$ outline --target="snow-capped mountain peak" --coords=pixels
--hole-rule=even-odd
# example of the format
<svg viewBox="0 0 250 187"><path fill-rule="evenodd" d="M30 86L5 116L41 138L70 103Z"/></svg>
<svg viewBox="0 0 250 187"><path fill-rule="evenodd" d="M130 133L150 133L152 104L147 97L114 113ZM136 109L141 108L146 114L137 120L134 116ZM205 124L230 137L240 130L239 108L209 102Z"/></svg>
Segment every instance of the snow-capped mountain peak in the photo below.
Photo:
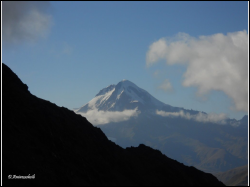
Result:
<svg viewBox="0 0 250 187"><path fill-rule="evenodd" d="M118 120L116 118L120 117L124 120L128 119L132 116L136 116L138 115L146 117L158 116L172 118L176 117L195 121L202 122L208 122L222 124L229 124L235 127L239 126L248 127L240 124L247 124L247 117L245 117L240 121L229 119L226 115L222 114L217 115L191 110L186 109L178 107L174 107L163 103L158 100L151 95L146 91L142 89L130 81L126 80L122 80L116 85L113 84L99 91L99 92L93 99L83 106L78 109L73 111L79 114L86 114L91 115L93 119L100 118L99 120L103 120L105 118L104 114L110 118L114 118L113 122ZM124 115L121 113L124 112Z"/></svg>
<svg viewBox="0 0 250 187"><path fill-rule="evenodd" d="M89 102L78 110L78 112L86 112L91 109L96 109L106 111L122 111L128 109L133 109L138 108L138 110L151 110L156 108L161 107L166 104L159 101L152 96L146 91L140 88L136 85L130 81L125 79L121 81L116 85L113 85L113 84L103 89Z"/></svg>

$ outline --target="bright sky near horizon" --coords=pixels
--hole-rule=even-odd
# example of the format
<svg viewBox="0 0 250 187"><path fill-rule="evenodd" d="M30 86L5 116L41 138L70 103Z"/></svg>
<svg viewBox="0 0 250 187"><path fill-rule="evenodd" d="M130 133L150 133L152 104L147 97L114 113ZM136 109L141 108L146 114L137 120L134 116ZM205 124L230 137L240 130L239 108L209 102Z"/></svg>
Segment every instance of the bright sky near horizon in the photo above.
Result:
<svg viewBox="0 0 250 187"><path fill-rule="evenodd" d="M71 109L79 107L87 103L103 88L119 82L124 79L129 80L148 92L160 101L174 106L217 114L224 113L231 118L240 119L248 113L248 2L235 1L221 2L69 2L8 2L3 2L2 9L2 62L9 66L29 88L32 94L56 104Z"/></svg>

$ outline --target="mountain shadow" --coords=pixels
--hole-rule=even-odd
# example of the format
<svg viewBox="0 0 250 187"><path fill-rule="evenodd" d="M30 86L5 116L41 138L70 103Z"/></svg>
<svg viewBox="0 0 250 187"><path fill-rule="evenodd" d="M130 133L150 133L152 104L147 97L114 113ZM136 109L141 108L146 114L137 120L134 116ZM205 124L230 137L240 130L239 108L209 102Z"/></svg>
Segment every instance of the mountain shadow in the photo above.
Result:
<svg viewBox="0 0 250 187"><path fill-rule="evenodd" d="M197 185L222 186L223 184L211 174L200 171L193 167L189 167L167 157L160 152L142 144L137 147L132 147L124 149L109 140L99 128L95 127L91 124L83 117L63 107L59 107L48 101L38 98L30 93L27 85L23 84L19 78L13 73L11 69L2 63L3 82L2 89L2 98L3 102L2 107L2 132L3 136L2 149L2 171L3 185L21 185L25 186L32 185L99 185L145 185ZM34 179L12 179L21 176L34 176Z"/></svg>

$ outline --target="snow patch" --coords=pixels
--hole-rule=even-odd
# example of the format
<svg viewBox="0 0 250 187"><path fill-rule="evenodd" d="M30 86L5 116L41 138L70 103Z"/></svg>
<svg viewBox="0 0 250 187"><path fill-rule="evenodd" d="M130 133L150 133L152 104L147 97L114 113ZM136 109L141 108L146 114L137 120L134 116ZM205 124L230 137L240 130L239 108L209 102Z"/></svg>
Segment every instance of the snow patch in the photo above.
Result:
<svg viewBox="0 0 250 187"><path fill-rule="evenodd" d="M91 109L95 109L97 108L111 96L115 89L114 87L112 90L108 92L103 95L96 96L96 97L91 100L88 104L89 108Z"/></svg>
<svg viewBox="0 0 250 187"><path fill-rule="evenodd" d="M135 103L140 102L138 100L134 100L129 103Z"/></svg>
<svg viewBox="0 0 250 187"><path fill-rule="evenodd" d="M119 95L117 95L117 98L118 100L124 91L123 89Z"/></svg>

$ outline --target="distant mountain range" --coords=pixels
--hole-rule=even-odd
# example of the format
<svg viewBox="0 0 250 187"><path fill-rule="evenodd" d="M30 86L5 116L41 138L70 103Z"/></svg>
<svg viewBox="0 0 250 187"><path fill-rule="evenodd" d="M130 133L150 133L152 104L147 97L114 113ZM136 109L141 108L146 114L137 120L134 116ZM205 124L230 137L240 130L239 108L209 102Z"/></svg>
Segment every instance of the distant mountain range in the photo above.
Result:
<svg viewBox="0 0 250 187"><path fill-rule="evenodd" d="M137 146L141 143L159 150L167 156L187 165L194 166L204 171L213 173L225 171L248 164L248 116L244 116L241 120L229 119L224 115L208 114L204 112L190 110L165 104L155 98L146 91L127 80L123 80L116 85L111 85L101 90L91 101L79 108L74 110L76 113L86 117L92 123L100 127L110 140L123 147Z"/></svg>
<svg viewBox="0 0 250 187"><path fill-rule="evenodd" d="M214 175L218 178L218 179L228 186L248 186L248 165L243 166L239 167L238 167L225 172L221 172Z"/></svg>
<svg viewBox="0 0 250 187"><path fill-rule="evenodd" d="M82 186L99 185L116 186L120 185L133 186L137 185L144 186L148 185L153 186L158 185L171 186L175 185L198 186L223 186L223 183L211 174L203 172L193 167L186 166L164 155L158 150L156 150L142 144L137 147L131 147L124 149L109 140L99 128L95 127L91 124L83 117L63 107L59 107L48 101L38 98L30 93L27 85L22 83L20 79L4 64L2 64L2 110L3 108L2 119L2 182L3 186L8 186L12 185L17 186L52 186L63 185L68 186L73 185ZM34 179L21 179L19 178L31 177Z"/></svg>
<svg viewBox="0 0 250 187"><path fill-rule="evenodd" d="M128 80L123 80L116 85L113 84L101 90L93 99L83 106L79 108L75 108L74 111L77 113L86 113L92 110L117 112L121 112L125 110L136 110L143 115L152 116L158 115L166 117L178 117L192 120L200 122L210 122L219 124L230 125L236 127L247 127L248 121L248 116L244 116L241 120L229 119L225 115L207 114L204 112L197 111L184 109L185 108L176 107L166 104L158 100L151 95L149 93Z"/></svg>

